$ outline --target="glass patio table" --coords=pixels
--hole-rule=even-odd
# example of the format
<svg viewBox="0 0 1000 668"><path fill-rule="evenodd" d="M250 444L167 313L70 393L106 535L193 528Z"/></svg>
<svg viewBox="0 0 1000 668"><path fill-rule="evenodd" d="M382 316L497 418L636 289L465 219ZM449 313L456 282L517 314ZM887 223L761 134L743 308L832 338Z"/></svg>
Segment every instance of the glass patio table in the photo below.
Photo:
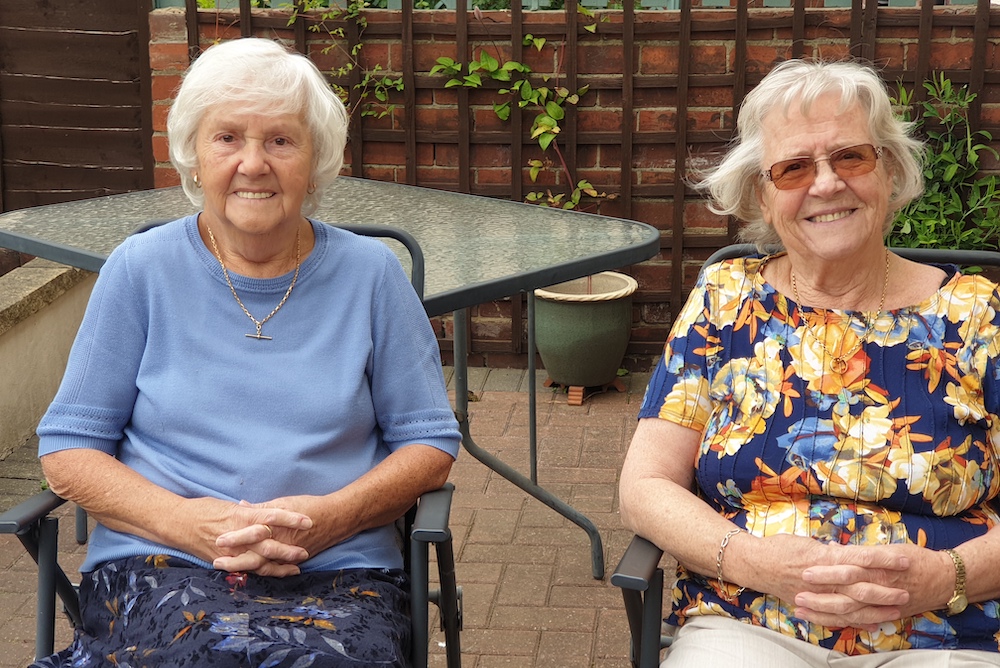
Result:
<svg viewBox="0 0 1000 668"><path fill-rule="evenodd" d="M534 352L534 289L652 258L659 250L659 231L639 222L411 186L345 177L339 178L329 190L314 218L333 225L391 226L411 235L419 244L425 265L424 306L429 316L455 313L455 407L463 435L463 446L474 457L585 530L590 537L594 578L604 577L603 545L593 522L537 484L535 438L535 383L529 383L529 477L477 446L468 430L467 307L528 292L528 350ZM97 272L110 252L134 231L153 224L172 220L197 211L178 186L0 213L0 247ZM529 353L529 374L534 378L534 355ZM406 266L407 254L396 251Z"/></svg>

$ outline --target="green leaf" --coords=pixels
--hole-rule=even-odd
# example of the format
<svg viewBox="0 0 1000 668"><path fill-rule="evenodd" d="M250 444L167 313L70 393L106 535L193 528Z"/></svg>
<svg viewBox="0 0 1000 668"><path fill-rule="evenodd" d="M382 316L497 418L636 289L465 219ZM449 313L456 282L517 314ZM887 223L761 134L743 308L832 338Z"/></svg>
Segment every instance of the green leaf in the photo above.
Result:
<svg viewBox="0 0 1000 668"><path fill-rule="evenodd" d="M596 33L597 28L596 24L591 24L583 26L585 30L591 33Z"/></svg>
<svg viewBox="0 0 1000 668"><path fill-rule="evenodd" d="M539 139L539 145L543 150L547 150L548 148L556 138L556 134L548 133L542 135Z"/></svg>
<svg viewBox="0 0 1000 668"><path fill-rule="evenodd" d="M500 67L499 62L485 51L481 51L480 56L480 61L479 61L483 68L489 72L494 72Z"/></svg>
<svg viewBox="0 0 1000 668"><path fill-rule="evenodd" d="M564 109L559 104L554 101L549 101L545 106L546 112L550 117L556 121L562 120L565 116Z"/></svg>
<svg viewBox="0 0 1000 668"><path fill-rule="evenodd" d="M477 88L482 86L482 80L480 75L476 73L473 73L464 77L464 86Z"/></svg>
<svg viewBox="0 0 1000 668"><path fill-rule="evenodd" d="M509 102L505 102L501 104L494 103L493 106L495 114L502 120L505 121L509 119L511 111L510 104Z"/></svg>

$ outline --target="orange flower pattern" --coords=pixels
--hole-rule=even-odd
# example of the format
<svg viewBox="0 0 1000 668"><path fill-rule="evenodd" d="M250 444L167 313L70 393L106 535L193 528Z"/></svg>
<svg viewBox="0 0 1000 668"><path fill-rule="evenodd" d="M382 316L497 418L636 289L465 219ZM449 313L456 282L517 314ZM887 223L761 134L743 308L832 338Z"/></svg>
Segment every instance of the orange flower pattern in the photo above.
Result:
<svg viewBox="0 0 1000 668"><path fill-rule="evenodd" d="M947 266L950 278L931 298L911 307L874 314L803 307L773 289L760 274L766 258L743 258L707 267L674 325L661 360L649 384L639 417L659 417L703 432L696 468L699 495L719 512L753 535L795 534L838 544L914 543L933 549L951 548L986 532L998 522L1000 398L1000 297L997 285L979 276L966 276ZM880 626L877 631L827 628L793 617L793 605L774 596L746 590L734 604L721 597L720 582L679 568L670 623L680 624L693 615L724 615L852 655L917 648L1000 650L999 601L971 604L964 613L950 617L934 611ZM850 359L842 375L831 371L832 358L816 337L834 354L851 350L868 327L868 317L876 317L871 334ZM735 595L736 585L726 584L726 595Z"/></svg>

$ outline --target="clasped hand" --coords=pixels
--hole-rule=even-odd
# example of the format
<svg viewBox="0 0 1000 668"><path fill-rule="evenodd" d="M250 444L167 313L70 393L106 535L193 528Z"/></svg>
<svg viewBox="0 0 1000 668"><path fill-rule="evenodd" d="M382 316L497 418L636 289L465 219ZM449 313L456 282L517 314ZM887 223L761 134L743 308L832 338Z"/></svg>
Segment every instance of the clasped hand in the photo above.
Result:
<svg viewBox="0 0 1000 668"><path fill-rule="evenodd" d="M252 504L242 501L232 509L229 524L241 527L223 532L215 538L215 546L221 555L213 559L213 566L217 569L231 572L244 571L272 577L285 577L300 573L298 564L309 558L305 537L314 524L313 520L306 514L267 504Z"/></svg>
<svg viewBox="0 0 1000 668"><path fill-rule="evenodd" d="M924 612L934 608L933 594L927 584L941 573L940 558L936 552L910 544L897 544L864 546L825 544L792 536L775 536L764 539L776 556L785 555L781 562L773 587L764 588L795 604L795 617L833 628L850 626L873 631L883 623Z"/></svg>

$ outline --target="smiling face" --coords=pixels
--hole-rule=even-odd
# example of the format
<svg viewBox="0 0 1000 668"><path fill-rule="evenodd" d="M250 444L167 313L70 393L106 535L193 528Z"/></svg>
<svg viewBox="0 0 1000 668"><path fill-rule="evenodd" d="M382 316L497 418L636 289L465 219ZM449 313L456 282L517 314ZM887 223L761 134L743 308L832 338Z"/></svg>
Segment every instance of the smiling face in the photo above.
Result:
<svg viewBox="0 0 1000 668"><path fill-rule="evenodd" d="M264 235L295 227L302 219L301 208L309 186L313 162L313 146L310 132L302 114L268 114L245 111L236 104L222 104L209 110L200 123L197 136L198 173L205 196L203 219L212 228L251 235Z"/></svg>
<svg viewBox="0 0 1000 668"><path fill-rule="evenodd" d="M775 108L764 120L764 134L768 138L761 161L761 170L770 169L774 163L792 158L806 156L817 160L815 179L810 185L792 190L779 190L770 182L762 179L758 186L758 198L764 220L775 229L793 260L816 261L857 261L864 252L881 253L883 245L883 227L888 214L892 183L891 164L885 155L878 160L874 170L864 175L842 178L836 174L827 159L833 151L861 144L877 144L870 135L865 112L858 104L840 111L839 94L825 94L814 102L808 115L804 115L798 103L793 103L787 113Z"/></svg>

